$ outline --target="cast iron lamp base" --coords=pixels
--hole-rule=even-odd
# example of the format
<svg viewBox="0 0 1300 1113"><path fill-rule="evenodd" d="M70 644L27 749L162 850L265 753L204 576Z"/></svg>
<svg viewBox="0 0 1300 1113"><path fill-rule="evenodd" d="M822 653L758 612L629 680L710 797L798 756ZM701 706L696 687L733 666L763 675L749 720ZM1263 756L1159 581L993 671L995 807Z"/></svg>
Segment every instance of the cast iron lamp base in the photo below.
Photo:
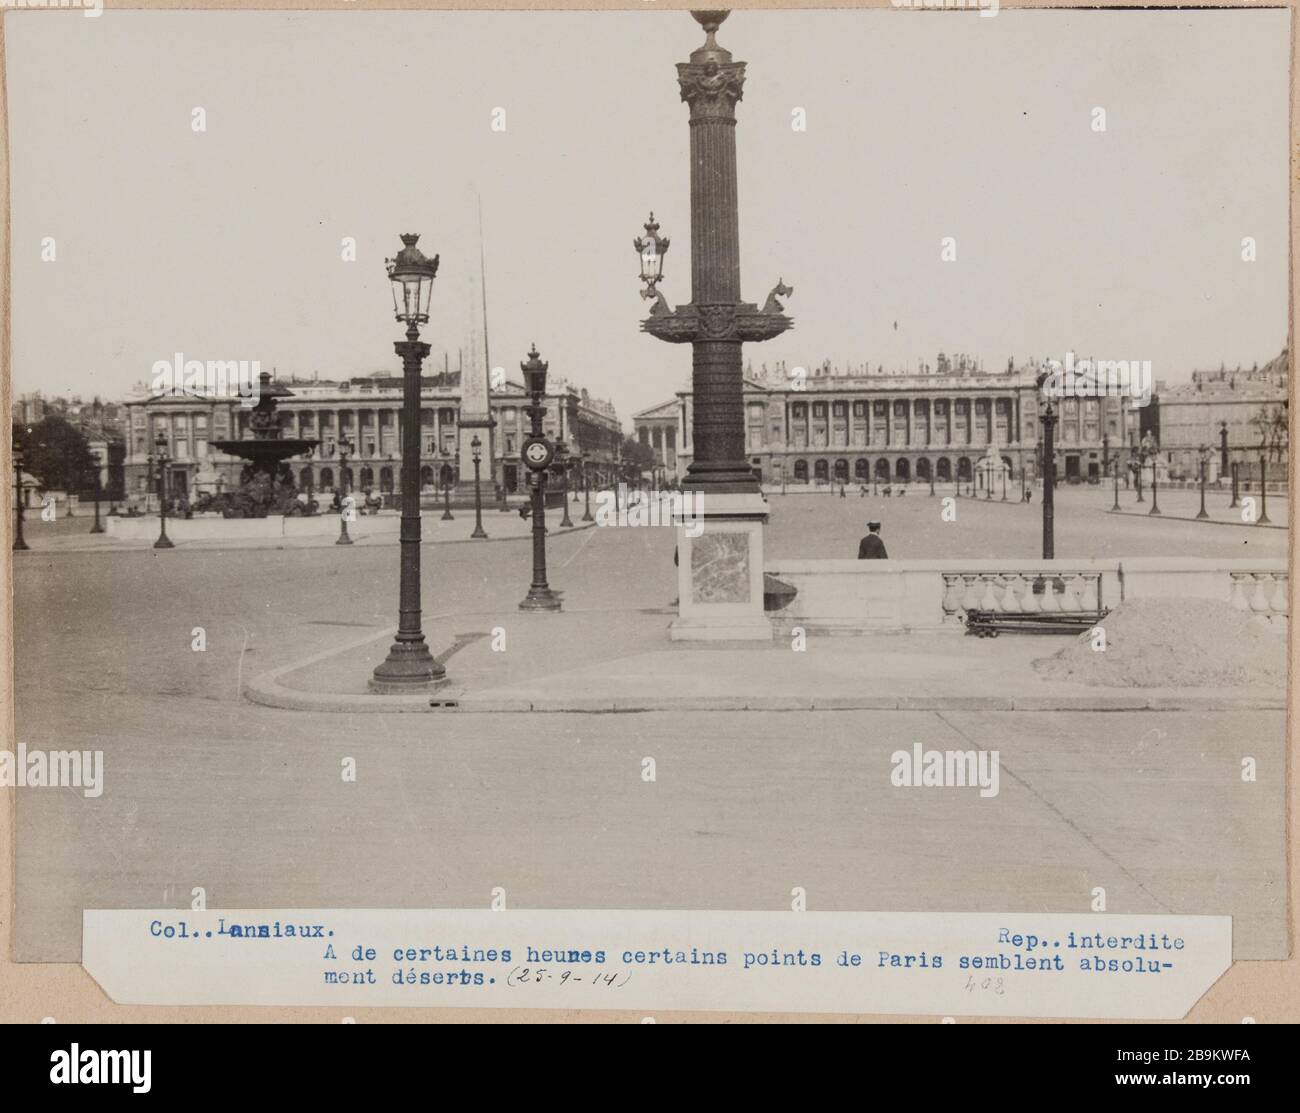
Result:
<svg viewBox="0 0 1300 1113"><path fill-rule="evenodd" d="M541 588L531 587L524 600L520 602L519 609L527 611L560 611L562 605L559 596L549 588Z"/></svg>
<svg viewBox="0 0 1300 1113"><path fill-rule="evenodd" d="M370 692L377 694L417 693L438 688L447 683L445 668L433 659L422 637L418 642L395 642L390 649L388 656L374 671L369 682Z"/></svg>

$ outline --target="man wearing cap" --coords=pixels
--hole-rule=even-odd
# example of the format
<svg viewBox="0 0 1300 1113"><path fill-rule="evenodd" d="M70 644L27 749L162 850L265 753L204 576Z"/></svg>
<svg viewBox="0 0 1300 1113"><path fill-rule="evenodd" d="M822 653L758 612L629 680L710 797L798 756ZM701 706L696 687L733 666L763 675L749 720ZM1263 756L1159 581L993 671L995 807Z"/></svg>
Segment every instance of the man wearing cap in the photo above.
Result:
<svg viewBox="0 0 1300 1113"><path fill-rule="evenodd" d="M877 521L872 521L868 523L869 534L861 539L858 554L858 559L888 559L888 555L884 544L879 534L881 523Z"/></svg>

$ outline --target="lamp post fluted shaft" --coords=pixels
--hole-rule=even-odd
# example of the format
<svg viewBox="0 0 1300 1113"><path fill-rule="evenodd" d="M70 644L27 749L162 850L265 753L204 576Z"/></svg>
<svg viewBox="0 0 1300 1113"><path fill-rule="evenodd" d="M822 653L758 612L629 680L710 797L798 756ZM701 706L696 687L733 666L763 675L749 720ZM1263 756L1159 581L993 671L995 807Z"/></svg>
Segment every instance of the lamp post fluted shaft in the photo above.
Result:
<svg viewBox="0 0 1300 1113"><path fill-rule="evenodd" d="M569 512L569 507L568 458L561 461L560 471L562 483L562 502L563 512L559 528L574 528ZM576 498L576 490L574 493Z"/></svg>
<svg viewBox="0 0 1300 1113"><path fill-rule="evenodd" d="M1055 462L1054 429L1057 418L1050 400L1044 410L1043 421L1044 430L1043 453L1044 466L1043 474L1042 537L1042 557L1046 560L1054 559L1054 496Z"/></svg>
<svg viewBox="0 0 1300 1113"><path fill-rule="evenodd" d="M528 593L518 606L524 610L560 610L559 599L549 587L546 561L545 488L545 472L535 472L530 476L532 532L532 578Z"/></svg>
<svg viewBox="0 0 1300 1113"><path fill-rule="evenodd" d="M1200 461L1200 474L1199 479L1200 501L1200 507L1196 517L1199 521L1209 518L1205 503L1206 474L1207 470L1208 459L1204 457Z"/></svg>
<svg viewBox="0 0 1300 1113"><path fill-rule="evenodd" d="M476 434L472 441L473 460L475 475L474 487L475 493L475 513L476 523L475 528L471 535L471 539L488 539L483 526L482 517L481 482L480 473L481 461L480 452L482 443Z"/></svg>
<svg viewBox="0 0 1300 1113"><path fill-rule="evenodd" d="M1163 516L1158 506L1158 477L1157 473L1158 461L1158 457L1152 455L1152 478L1151 485L1152 505L1148 512L1148 516Z"/></svg>
<svg viewBox="0 0 1300 1113"><path fill-rule="evenodd" d="M24 489L22 481L22 470L23 458L20 451L14 450L12 456L14 471L15 505L15 530L13 542L11 547L13 551L27 551L31 548L26 542L24 536Z"/></svg>
<svg viewBox="0 0 1300 1113"><path fill-rule="evenodd" d="M1261 512L1256 524L1271 524L1267 514L1267 493L1266 482L1267 460L1266 456L1260 455L1260 467L1261 475L1260 486Z"/></svg>
<svg viewBox="0 0 1300 1113"><path fill-rule="evenodd" d="M582 473L584 504L584 513L581 519L584 522L590 522L594 521L590 505L590 482L586 460L584 457Z"/></svg>
<svg viewBox="0 0 1300 1113"><path fill-rule="evenodd" d="M530 418L530 435L523 445L524 460L529 469L529 481L531 497L532 549L532 581L528 592L518 607L526 611L559 611L562 603L547 583L545 504L547 469L554 457L554 447L544 436L543 419L546 412L545 387L548 364L541 360L534 344L529 353L529 359L521 364L532 403L523 408Z"/></svg>
<svg viewBox="0 0 1300 1113"><path fill-rule="evenodd" d="M419 499L420 420L420 374L423 361L431 347L420 340L417 325L410 323L404 341L395 342L394 349L403 362L402 452L399 595L399 624L395 640L386 659L374 670L371 688L377 691L397 691L422 688L445 678L445 668L430 655L421 626L421 521Z"/></svg>
<svg viewBox="0 0 1300 1113"><path fill-rule="evenodd" d="M160 505L160 533L153 546L156 549L168 549L173 548L174 544L167 535L166 531L167 513L167 483L166 470L170 459L160 440L158 458L158 475L157 486Z"/></svg>
<svg viewBox="0 0 1300 1113"><path fill-rule="evenodd" d="M348 497L348 453L347 442L343 440L340 444L340 475L341 493L339 501L340 519L340 534L336 541L336 545L353 545L348 529L348 519L349 509L347 501Z"/></svg>
<svg viewBox="0 0 1300 1113"><path fill-rule="evenodd" d="M94 524L89 532L93 534L103 534L105 530L101 522L100 509L101 494L100 461L96 456L94 474Z"/></svg>

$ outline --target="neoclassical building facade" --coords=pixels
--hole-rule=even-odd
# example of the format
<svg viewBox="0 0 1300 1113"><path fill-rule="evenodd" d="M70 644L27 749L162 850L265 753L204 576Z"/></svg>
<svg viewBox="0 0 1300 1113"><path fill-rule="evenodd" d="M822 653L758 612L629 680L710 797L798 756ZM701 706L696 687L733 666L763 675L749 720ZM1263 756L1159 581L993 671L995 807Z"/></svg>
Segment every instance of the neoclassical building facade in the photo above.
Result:
<svg viewBox="0 0 1300 1113"><path fill-rule="evenodd" d="M279 399L278 414L284 436L319 440L311 455L288 461L297 485L328 492L343 483L341 441L352 442L347 465L349 489L391 493L401 490L402 380L387 371L337 382L279 377L275 383L291 392ZM238 398L161 394L127 400L125 477L127 493L143 493L150 482L148 460L160 432L168 440L169 489L196 494L237 486L245 462L214 449L211 442L248 438L250 407ZM544 426L547 436L564 441L573 457L585 457L592 482L605 482L612 476L622 439L621 425L612 405L573 385L554 381L547 393ZM460 394L457 374L424 378L421 414L421 489L432 492L457 479ZM489 393L494 426L484 443L482 476L485 486L501 485L508 494L520 490L526 479L518 452L531 420L523 409L528 403L522 384L507 381Z"/></svg>
<svg viewBox="0 0 1300 1113"><path fill-rule="evenodd" d="M1041 474L1041 397L1036 387L1037 363L987 373L967 359L950 360L941 353L936 364L914 373L888 373L879 368L836 369L826 363L803 376L783 367L747 374L744 389L746 456L762 482L771 484L903 482L965 482L976 478L978 461L990 455L1003 462L1017 481ZM1114 397L1058 398L1055 441L1058 482L1100 481L1115 456L1136 438L1137 414L1128 398ZM679 479L691 462L692 395L688 389L677 394L675 435L660 431L660 443L674 445L672 456ZM662 405L637 416L646 419L664 416Z"/></svg>

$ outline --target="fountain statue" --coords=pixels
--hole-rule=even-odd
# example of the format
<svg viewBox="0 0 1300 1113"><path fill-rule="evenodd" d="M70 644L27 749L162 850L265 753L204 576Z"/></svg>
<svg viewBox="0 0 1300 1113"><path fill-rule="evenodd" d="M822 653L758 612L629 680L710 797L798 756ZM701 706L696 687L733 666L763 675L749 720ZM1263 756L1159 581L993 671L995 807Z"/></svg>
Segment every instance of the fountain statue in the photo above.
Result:
<svg viewBox="0 0 1300 1113"><path fill-rule="evenodd" d="M193 508L198 511L216 511L229 518L264 517L270 514L298 514L303 512L287 460L310 452L319 442L313 439L283 437L276 410L279 398L292 396L293 392L278 384L272 384L270 373L262 372L259 377L258 396L248 420L252 437L247 439L212 441L210 446L217 451L249 461L242 470L238 489L221 493L204 495Z"/></svg>

